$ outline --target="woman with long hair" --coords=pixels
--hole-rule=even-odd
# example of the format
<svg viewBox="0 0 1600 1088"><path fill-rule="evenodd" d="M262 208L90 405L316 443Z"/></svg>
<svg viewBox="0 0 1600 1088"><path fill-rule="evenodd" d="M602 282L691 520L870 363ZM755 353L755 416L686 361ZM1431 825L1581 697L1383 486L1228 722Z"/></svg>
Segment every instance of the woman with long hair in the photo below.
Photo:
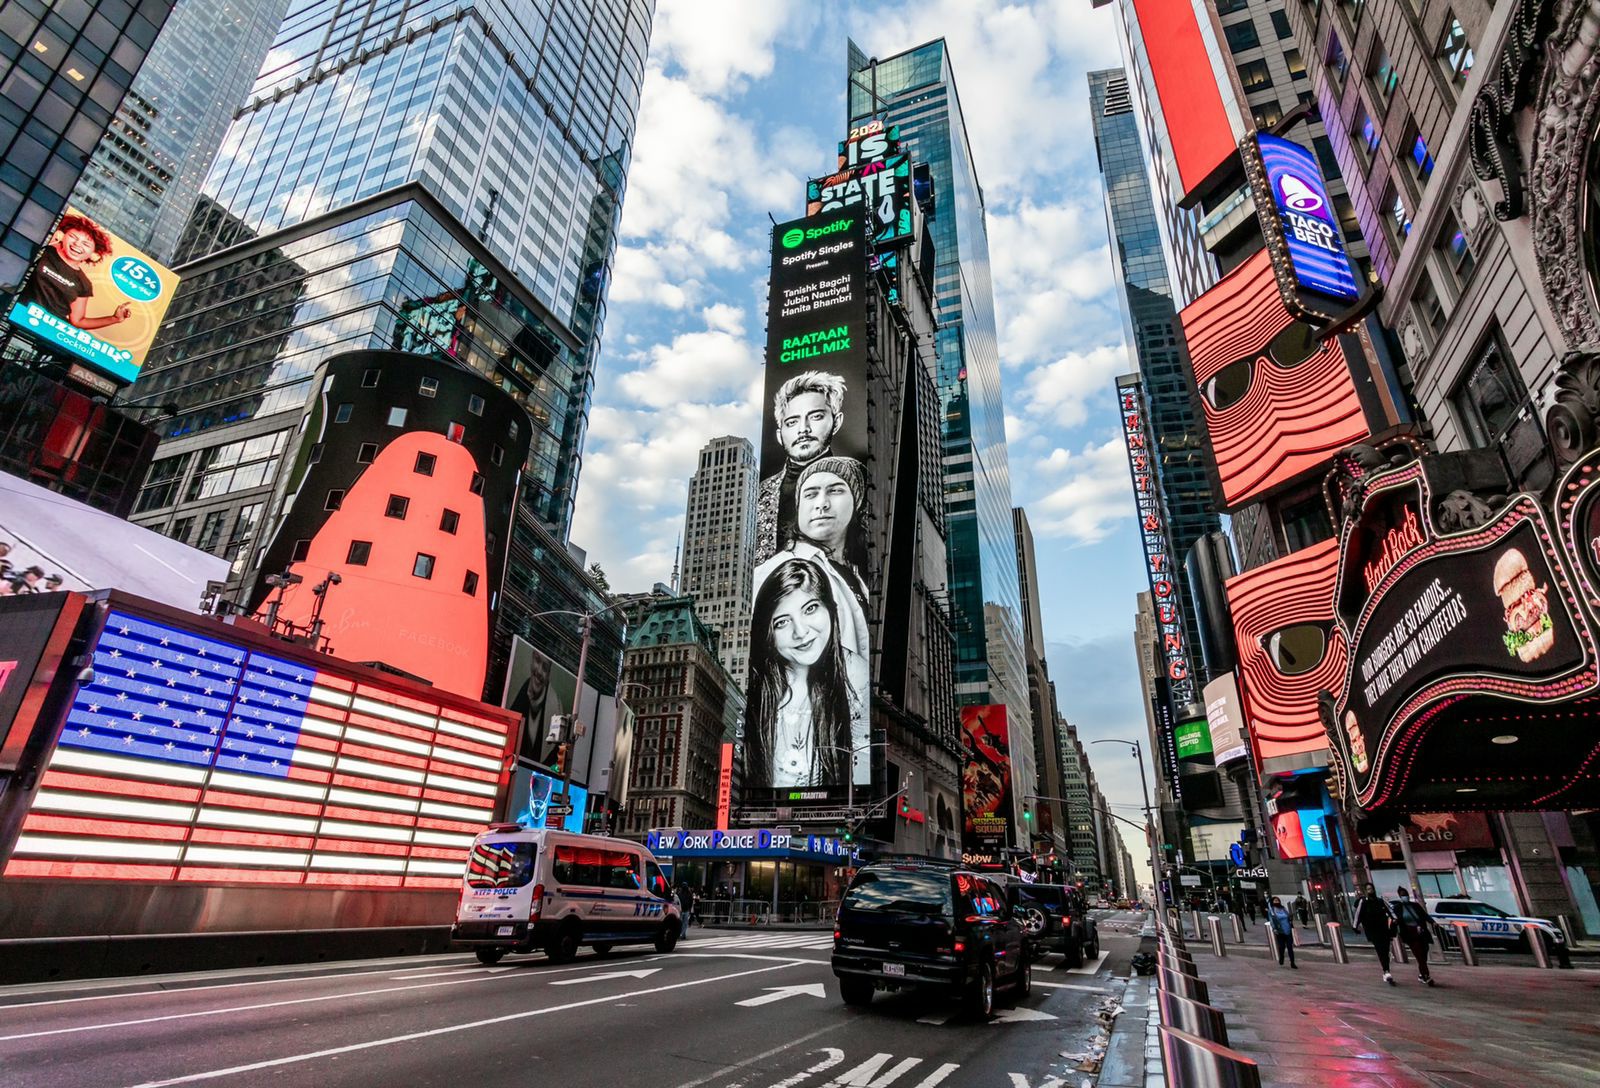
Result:
<svg viewBox="0 0 1600 1088"><path fill-rule="evenodd" d="M757 646L751 658L745 737L746 782L753 787L793 788L839 786L851 772L850 750L866 739L867 659L842 645L838 636L837 605L829 579L814 561L794 557L779 564L761 584L754 603L751 629Z"/></svg>

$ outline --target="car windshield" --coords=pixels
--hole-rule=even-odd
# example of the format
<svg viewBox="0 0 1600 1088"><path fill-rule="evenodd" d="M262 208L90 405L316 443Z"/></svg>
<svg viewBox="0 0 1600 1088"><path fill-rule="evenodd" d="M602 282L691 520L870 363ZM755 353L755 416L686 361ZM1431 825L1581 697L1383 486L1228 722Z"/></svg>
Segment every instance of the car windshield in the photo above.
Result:
<svg viewBox="0 0 1600 1088"><path fill-rule="evenodd" d="M1455 915L1500 918L1510 916L1489 904L1472 901L1448 901L1439 903L1436 913L1442 913Z"/></svg>
<svg viewBox="0 0 1600 1088"><path fill-rule="evenodd" d="M869 870L861 873L846 894L842 906L846 910L937 916L951 914L951 897L949 876L945 874L902 870Z"/></svg>
<svg viewBox="0 0 1600 1088"><path fill-rule="evenodd" d="M1058 911L1062 910L1064 901L1063 889L1057 886L1017 885L1017 897L1019 902L1047 906Z"/></svg>

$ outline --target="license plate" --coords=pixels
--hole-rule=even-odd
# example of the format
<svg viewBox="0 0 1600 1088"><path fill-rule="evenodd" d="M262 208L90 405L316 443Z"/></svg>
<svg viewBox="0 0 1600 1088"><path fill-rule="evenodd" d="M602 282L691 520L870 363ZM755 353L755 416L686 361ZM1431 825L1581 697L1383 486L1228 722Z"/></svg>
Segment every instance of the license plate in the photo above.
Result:
<svg viewBox="0 0 1600 1088"><path fill-rule="evenodd" d="M884 963L883 970L885 975L896 976L904 976L906 972L905 965L896 963Z"/></svg>
<svg viewBox="0 0 1600 1088"><path fill-rule="evenodd" d="M510 936L514 934L515 927L512 925L502 925L497 928L497 936Z"/></svg>

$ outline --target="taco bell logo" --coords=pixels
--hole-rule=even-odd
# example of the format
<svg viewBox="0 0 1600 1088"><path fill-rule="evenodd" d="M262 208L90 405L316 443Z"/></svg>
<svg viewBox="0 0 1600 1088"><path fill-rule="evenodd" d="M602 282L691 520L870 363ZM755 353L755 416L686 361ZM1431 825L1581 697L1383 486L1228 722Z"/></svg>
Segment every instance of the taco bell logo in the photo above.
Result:
<svg viewBox="0 0 1600 1088"><path fill-rule="evenodd" d="M1286 172L1280 176L1279 183L1280 195L1286 208L1304 214L1314 214L1322 211L1326 200L1306 182L1297 176Z"/></svg>

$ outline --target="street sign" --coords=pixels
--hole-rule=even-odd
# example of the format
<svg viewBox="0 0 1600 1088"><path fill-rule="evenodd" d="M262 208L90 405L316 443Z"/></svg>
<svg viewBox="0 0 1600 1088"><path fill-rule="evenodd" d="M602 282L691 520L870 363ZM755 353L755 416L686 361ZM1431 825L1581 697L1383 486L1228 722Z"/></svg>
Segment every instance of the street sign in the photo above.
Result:
<svg viewBox="0 0 1600 1088"><path fill-rule="evenodd" d="M1201 886L1202 880L1199 875L1182 874L1179 879L1181 884L1185 886Z"/></svg>
<svg viewBox="0 0 1600 1088"><path fill-rule="evenodd" d="M570 815L573 811L573 806L569 804L558 804L552 803L547 806L547 815L556 816L563 816Z"/></svg>
<svg viewBox="0 0 1600 1088"><path fill-rule="evenodd" d="M1236 869L1234 876L1241 879L1248 878L1265 878L1269 875L1266 867L1264 865L1249 869L1241 867Z"/></svg>

